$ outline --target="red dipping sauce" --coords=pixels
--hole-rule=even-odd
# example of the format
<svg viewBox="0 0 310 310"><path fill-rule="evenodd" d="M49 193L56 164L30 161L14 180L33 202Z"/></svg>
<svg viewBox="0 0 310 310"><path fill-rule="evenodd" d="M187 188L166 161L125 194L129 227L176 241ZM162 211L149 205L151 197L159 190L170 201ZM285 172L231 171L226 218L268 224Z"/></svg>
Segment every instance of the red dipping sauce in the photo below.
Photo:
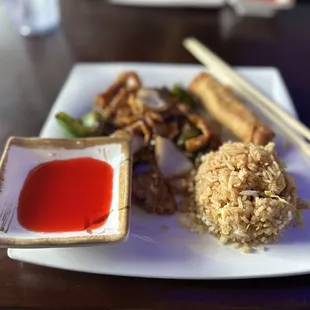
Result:
<svg viewBox="0 0 310 310"><path fill-rule="evenodd" d="M90 158L76 158L78 159L61 160L57 160L41 164L30 171L26 179L20 194L17 211L17 217L20 224L28 230L39 232L59 232L80 231L86 229L94 229L103 225L107 220L111 207L113 183L113 169L108 163Z"/></svg>

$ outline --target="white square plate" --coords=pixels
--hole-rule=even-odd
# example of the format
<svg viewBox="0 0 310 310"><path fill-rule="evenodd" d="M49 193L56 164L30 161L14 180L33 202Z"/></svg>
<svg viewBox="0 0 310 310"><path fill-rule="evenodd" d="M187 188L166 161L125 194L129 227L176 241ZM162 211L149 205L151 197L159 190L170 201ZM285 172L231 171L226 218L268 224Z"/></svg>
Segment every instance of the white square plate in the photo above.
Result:
<svg viewBox="0 0 310 310"><path fill-rule="evenodd" d="M71 270L104 274L159 278L192 279L218 279L241 278L288 275L300 274L310 272L310 211L305 213L305 228L292 228L283 235L277 244L269 245L267 251L262 252L258 251L252 254L244 254L230 246L224 246L219 243L216 238L209 235L202 236L191 233L177 224L178 215L170 216L151 215L133 207L132 211L130 235L126 243L78 248L46 249L9 249L8 254L11 258L35 264ZM109 64L78 64L72 71L49 116L41 133L42 137L62 137L63 133L54 119L56 113L63 110L75 116L80 116L91 108L93 97L111 84L118 74L125 70L136 70L146 86L171 86L175 83L182 83L187 86L194 75L205 68L193 65L129 64L111 63ZM241 68L237 71L291 113L295 114L294 108L279 72L273 68ZM296 149L290 148L282 158L287 164L291 173L295 176L299 189L300 196L306 199L310 199L310 190L309 164ZM162 229L164 224L169 229Z"/></svg>

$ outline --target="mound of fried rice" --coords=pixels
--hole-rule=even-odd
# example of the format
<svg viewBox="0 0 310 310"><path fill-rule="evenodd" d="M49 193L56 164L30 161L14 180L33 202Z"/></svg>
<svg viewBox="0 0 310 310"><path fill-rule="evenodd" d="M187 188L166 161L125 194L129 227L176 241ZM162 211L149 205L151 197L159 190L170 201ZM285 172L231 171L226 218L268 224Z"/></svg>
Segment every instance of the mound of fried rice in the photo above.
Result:
<svg viewBox="0 0 310 310"><path fill-rule="evenodd" d="M208 231L218 236L223 243L231 242L240 246L245 252L249 252L253 246L274 242L296 216L298 212L296 187L293 178L286 173L282 164L275 153L273 143L263 146L251 144L237 143L224 143L218 151L207 154L198 169L195 182L196 218L199 218L201 224L206 227Z"/></svg>

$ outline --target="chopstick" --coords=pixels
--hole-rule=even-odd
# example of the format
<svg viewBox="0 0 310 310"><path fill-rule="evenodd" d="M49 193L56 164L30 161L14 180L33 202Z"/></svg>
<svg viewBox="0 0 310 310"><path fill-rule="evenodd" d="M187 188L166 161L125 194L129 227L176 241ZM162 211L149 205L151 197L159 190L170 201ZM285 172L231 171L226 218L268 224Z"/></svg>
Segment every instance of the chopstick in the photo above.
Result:
<svg viewBox="0 0 310 310"><path fill-rule="evenodd" d="M274 122L288 139L298 147L310 158L310 147L303 138L306 138L310 140L310 130L304 125L268 98L237 74L231 67L195 38L188 38L183 41L183 44L188 51L198 60L203 64L209 68L218 79L225 78L229 78L233 84L233 88L243 96L251 104L256 106L263 114ZM300 134L301 136L297 135L296 133Z"/></svg>

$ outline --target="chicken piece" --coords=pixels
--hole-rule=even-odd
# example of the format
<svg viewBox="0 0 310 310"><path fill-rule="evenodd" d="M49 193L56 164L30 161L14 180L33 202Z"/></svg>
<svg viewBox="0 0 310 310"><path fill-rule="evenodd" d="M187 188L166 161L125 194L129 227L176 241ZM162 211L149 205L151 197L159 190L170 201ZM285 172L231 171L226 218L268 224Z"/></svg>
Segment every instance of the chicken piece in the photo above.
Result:
<svg viewBox="0 0 310 310"><path fill-rule="evenodd" d="M144 118L146 122L151 128L155 126L156 123L161 123L163 122L163 118L159 113L153 112L147 112L146 114L145 112Z"/></svg>
<svg viewBox="0 0 310 310"><path fill-rule="evenodd" d="M192 153L197 151L201 149L207 145L210 139L210 136L204 135L199 135L199 136L189 139L185 142L185 147L186 151Z"/></svg>
<svg viewBox="0 0 310 310"><path fill-rule="evenodd" d="M94 108L94 110L102 115L104 119L108 119L110 118L117 127L117 117L122 117L126 115L127 116L131 114L132 114L130 109L127 104L128 99L129 95L128 91L124 89L121 89L112 99L108 106L102 108L95 103Z"/></svg>
<svg viewBox="0 0 310 310"><path fill-rule="evenodd" d="M117 80L104 92L100 94L95 97L95 106L96 106L103 109L104 108L110 105L110 104L112 100L118 93L122 88L124 88L129 92L134 92L138 90L141 86L141 82L138 76L135 72L129 71L127 71L118 76Z"/></svg>
<svg viewBox="0 0 310 310"><path fill-rule="evenodd" d="M188 117L189 121L199 129L201 130L202 134L196 137L186 140L185 145L185 147L186 151L191 152L195 152L201 149L207 145L209 141L211 136L211 132L206 123L204 119L200 115L192 113L188 115Z"/></svg>
<svg viewBox="0 0 310 310"><path fill-rule="evenodd" d="M226 127L240 139L244 142L250 142L257 144L265 145L273 139L274 133L266 125L261 122L259 118L255 116L251 110L247 108L243 102L235 96L231 90L221 84L207 73L201 73L193 79L188 89L198 98L199 98L210 113L217 121Z"/></svg>
<svg viewBox="0 0 310 310"><path fill-rule="evenodd" d="M118 130L114 132L113 136L118 137L124 136L131 137L135 135L143 136L144 138L144 144L146 147L149 143L151 139L152 134L150 130L143 120L139 120L134 123L130 125Z"/></svg>
<svg viewBox="0 0 310 310"><path fill-rule="evenodd" d="M132 71L127 71L123 73L116 79L119 81L124 81L126 89L131 92L135 92L139 90L142 86L141 80L140 79L136 73Z"/></svg>
<svg viewBox="0 0 310 310"><path fill-rule="evenodd" d="M106 91L96 96L94 102L94 106L102 109L107 107L109 105L111 101L114 97L120 90L124 85L124 83L121 83L117 82L113 84L106 90Z"/></svg>
<svg viewBox="0 0 310 310"><path fill-rule="evenodd" d="M192 112L190 108L187 105L183 104L179 104L178 107L183 114L187 116L189 122L201 131L201 134L195 137L190 138L185 141L185 147L186 151L192 153L197 151L203 148L207 145L210 140L211 136L211 132L206 122L202 116L196 113Z"/></svg>
<svg viewBox="0 0 310 310"><path fill-rule="evenodd" d="M139 104L137 104L136 98L135 94L131 94L128 99L128 106L130 107L133 114L136 115L142 116L144 112L144 106Z"/></svg>
<svg viewBox="0 0 310 310"><path fill-rule="evenodd" d="M139 120L137 116L133 115L124 115L126 116L119 115L121 116L116 116L113 121L114 125L119 128L123 128L131 125Z"/></svg>
<svg viewBox="0 0 310 310"><path fill-rule="evenodd" d="M121 89L115 96L111 101L108 107L107 108L109 111L110 115L117 113L119 114L119 112L124 106L126 109L128 98L130 93L125 89Z"/></svg>

